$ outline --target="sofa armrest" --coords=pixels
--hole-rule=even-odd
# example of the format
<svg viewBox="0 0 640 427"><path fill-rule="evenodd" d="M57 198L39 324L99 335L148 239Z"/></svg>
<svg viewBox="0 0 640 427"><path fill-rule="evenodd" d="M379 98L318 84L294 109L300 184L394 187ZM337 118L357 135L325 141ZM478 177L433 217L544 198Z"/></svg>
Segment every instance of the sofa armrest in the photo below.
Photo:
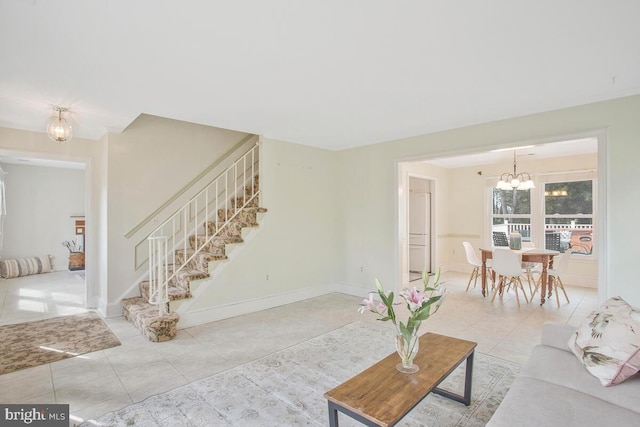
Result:
<svg viewBox="0 0 640 427"><path fill-rule="evenodd" d="M564 324L548 322L543 325L542 329L541 344L557 348L562 350L569 351L569 348L567 343L572 334L578 329L573 326Z"/></svg>

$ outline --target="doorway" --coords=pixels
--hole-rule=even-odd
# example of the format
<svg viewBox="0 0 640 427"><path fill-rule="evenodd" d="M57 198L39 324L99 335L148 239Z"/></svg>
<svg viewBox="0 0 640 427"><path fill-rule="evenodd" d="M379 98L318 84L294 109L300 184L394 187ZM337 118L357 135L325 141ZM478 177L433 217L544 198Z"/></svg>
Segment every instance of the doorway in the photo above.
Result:
<svg viewBox="0 0 640 427"><path fill-rule="evenodd" d="M400 236L400 271L404 284L409 268L407 243L401 240L408 235L408 212L409 184L409 175L431 179L440 186L446 196L444 203L437 203L437 195L432 191L432 260L432 269L442 268L446 271L467 272L468 264L461 249L463 241L469 241L477 247L490 244L490 231L486 217L491 208L484 183L497 181L501 173L508 169L511 160L498 158L506 152L508 156L516 148L523 149L515 146L505 150L504 148L452 155L445 157L435 156L430 158L399 162L399 220L407 221L407 225L399 224ZM595 238L606 235L606 195L604 191L605 166L604 157L606 138L604 131L541 142L531 147L536 149L534 155L523 162L522 167L535 175L538 182L537 197L543 197L547 182L561 181L567 170L574 173L587 171L597 178L599 191L594 192L594 208L598 212L593 221ZM598 288L600 297L608 295L606 287L606 240L600 240L587 255L577 254L572 257L573 264L569 275L573 283L579 286ZM439 215L440 219L436 227L433 216Z"/></svg>
<svg viewBox="0 0 640 427"><path fill-rule="evenodd" d="M39 157L33 153L23 153L0 150L0 161L7 172L5 182L7 216L2 250L0 254L3 258L22 258L34 256L48 256L52 263L53 273L40 276L25 276L23 280L11 279L17 287L22 283L28 285L47 280L59 284L59 289L50 288L15 291L38 296L40 305L32 307L35 315L54 306L54 312L65 314L72 310L88 307L88 291L84 263L71 263L72 256L85 255L84 234L84 217L87 211L90 180L87 162L82 160L55 159Z"/></svg>
<svg viewBox="0 0 640 427"><path fill-rule="evenodd" d="M409 175L408 180L409 181L408 214L408 276L410 282L420 279L424 271L431 273L432 269L432 229L433 231L432 220L433 215L432 206L432 189L435 185L434 181L422 177Z"/></svg>

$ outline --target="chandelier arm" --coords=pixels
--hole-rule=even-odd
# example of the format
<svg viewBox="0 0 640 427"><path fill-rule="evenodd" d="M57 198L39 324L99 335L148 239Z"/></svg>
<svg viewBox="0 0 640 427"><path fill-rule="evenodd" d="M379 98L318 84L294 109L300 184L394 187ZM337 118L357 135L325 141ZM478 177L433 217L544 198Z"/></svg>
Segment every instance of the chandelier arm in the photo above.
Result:
<svg viewBox="0 0 640 427"><path fill-rule="evenodd" d="M509 173L504 173L500 176L499 187L502 189L528 189L535 188L532 179L531 174L527 172L517 173L517 161L516 152L514 149L513 156L513 174Z"/></svg>

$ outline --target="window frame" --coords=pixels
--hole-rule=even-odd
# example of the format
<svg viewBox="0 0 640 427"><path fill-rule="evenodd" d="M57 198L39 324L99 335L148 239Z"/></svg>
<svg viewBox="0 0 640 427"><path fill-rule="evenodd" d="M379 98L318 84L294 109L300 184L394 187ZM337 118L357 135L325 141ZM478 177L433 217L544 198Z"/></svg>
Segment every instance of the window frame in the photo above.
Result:
<svg viewBox="0 0 640 427"><path fill-rule="evenodd" d="M598 208L599 204L598 197L598 182L596 170L583 170L579 171L565 171L550 173L543 173L535 174L533 178L536 187L530 190L531 214L493 215L493 193L498 177L487 178L485 203L487 203L485 211L487 216L484 222L487 232L485 241L491 248L493 245L492 240L493 222L495 217L502 217L509 216L515 218L521 217L530 219L531 231L531 240L537 248L543 248L545 244L545 220L547 216L545 212L545 203L544 188L547 183L584 181L592 181L592 214L585 214L580 217L592 219L592 241L593 248L591 254L574 254L570 256L585 260L593 260L597 259L598 248L601 243L598 228L599 221ZM567 217L576 218L578 215L561 215Z"/></svg>
<svg viewBox="0 0 640 427"><path fill-rule="evenodd" d="M494 220L497 218L502 218L507 221L511 219L529 219L530 228L532 227L531 223L533 218L534 205L533 200L534 196L534 189L530 190L529 207L529 214L494 214L494 193L495 187L493 186L489 188L490 197L490 236L492 235L494 224ZM524 190L515 190L518 191L526 191Z"/></svg>

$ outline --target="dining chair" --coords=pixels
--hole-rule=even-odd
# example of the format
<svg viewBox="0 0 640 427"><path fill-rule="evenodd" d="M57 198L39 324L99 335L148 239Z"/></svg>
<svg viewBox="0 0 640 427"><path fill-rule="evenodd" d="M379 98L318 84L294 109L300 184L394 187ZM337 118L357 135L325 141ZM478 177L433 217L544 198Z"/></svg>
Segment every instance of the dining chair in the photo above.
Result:
<svg viewBox="0 0 640 427"><path fill-rule="evenodd" d="M494 246L499 247L509 247L509 243L506 232L495 232L495 230L492 234Z"/></svg>
<svg viewBox="0 0 640 427"><path fill-rule="evenodd" d="M556 296L557 306L560 307L558 289L558 285L564 294L567 303L569 303L569 299L563 283L561 279L561 276L566 273L570 260L570 252L564 252L554 258L554 268L547 270L547 274L550 280L550 285L555 293ZM541 277L537 280L536 286L531 298L532 298L541 286ZM549 290L549 298L551 292L551 288Z"/></svg>
<svg viewBox="0 0 640 427"><path fill-rule="evenodd" d="M509 249L498 248L493 251L492 260L492 268L495 274L499 275L498 282L494 289L494 293L491 301L493 302L498 292L502 296L506 289L510 287L514 289L518 307L520 307L520 301L518 291L520 288L527 303L529 302L521 280L523 272L521 265L521 261L516 253Z"/></svg>
<svg viewBox="0 0 640 427"><path fill-rule="evenodd" d="M560 240L561 242L561 236L559 232L554 232L556 231L551 232L547 231L545 235L545 249L549 250L560 251L561 251Z"/></svg>
<svg viewBox="0 0 640 427"><path fill-rule="evenodd" d="M474 288L476 287L477 281L480 276L481 278L482 268L482 262L480 258L477 254L470 242L464 241L466 242L462 242L465 250L467 262L474 267L470 276L466 290L467 292L473 279L474 282ZM491 274L490 264L490 260L487 260L487 273L489 277L493 280L493 274Z"/></svg>
<svg viewBox="0 0 640 427"><path fill-rule="evenodd" d="M541 263L531 262L522 262L521 266L526 275L527 280L529 286L530 294L533 294L533 290L537 281L533 276L535 274L541 274ZM529 250L535 249L535 244L529 241L527 242L522 242L522 252Z"/></svg>

